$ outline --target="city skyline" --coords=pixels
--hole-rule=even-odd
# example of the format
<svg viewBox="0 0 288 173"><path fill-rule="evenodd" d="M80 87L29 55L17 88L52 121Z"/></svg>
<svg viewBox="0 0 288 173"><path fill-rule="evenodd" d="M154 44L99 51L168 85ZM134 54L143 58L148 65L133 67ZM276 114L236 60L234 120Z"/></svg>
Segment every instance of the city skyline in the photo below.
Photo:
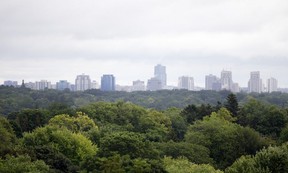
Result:
<svg viewBox="0 0 288 173"><path fill-rule="evenodd" d="M213 74L205 75L205 86L201 86L194 84L194 80L193 76L179 76L177 85L169 85L165 84L167 76L166 71L166 67L160 64L154 65L154 75L146 82L139 79L131 81L131 83L127 85L122 85L116 82L114 74L103 74L99 81L92 78L88 75L84 73L76 76L75 83L71 83L65 79L61 79L54 83L45 79L38 81L33 82L31 81L25 81L26 87L33 88L37 90L42 90L46 88L52 88L62 90L64 86L70 86L68 88L77 91L83 91L89 89L100 89L104 91L111 91L118 90L129 91L133 91L148 90L153 91L165 89L177 89L200 90L213 90L217 91L224 90L229 90L236 93L241 91L250 92L255 92L259 93L264 92L271 92L276 91L282 87L278 87L278 80L273 77L266 78L267 83L263 82L262 78L260 78L260 71L251 71L250 74L250 78L249 78L246 86L239 86L238 81L233 79L233 71L222 70L219 77ZM12 86L21 86L18 81L8 80L3 81L3 85ZM21 84L24 85L24 79L22 79Z"/></svg>
<svg viewBox="0 0 288 173"><path fill-rule="evenodd" d="M95 79L99 82L102 74L115 74L119 85L131 85L132 81L139 79L145 82L153 76L153 71L152 67L156 64L164 64L167 68L167 85L177 86L177 80L179 76L192 76L196 86L205 87L205 75L213 74L219 77L222 70L233 71L233 80L241 86L247 86L248 79L251 71L260 71L263 81L272 77L278 79L278 86L282 88L288 88L288 81L286 75L288 71L288 36L288 0L262 0L246 1L214 0L192 1L185 0L173 1L165 0L153 1L125 0L125 3L116 0L98 1L88 0L84 2L73 0L56 1L32 0L23 1L19 0L0 1L0 60L1 64L0 73L0 82L7 80L16 80L20 83L22 79L29 81L38 81L45 79L54 83L62 79L74 81L76 75L84 73L90 75L91 79Z"/></svg>

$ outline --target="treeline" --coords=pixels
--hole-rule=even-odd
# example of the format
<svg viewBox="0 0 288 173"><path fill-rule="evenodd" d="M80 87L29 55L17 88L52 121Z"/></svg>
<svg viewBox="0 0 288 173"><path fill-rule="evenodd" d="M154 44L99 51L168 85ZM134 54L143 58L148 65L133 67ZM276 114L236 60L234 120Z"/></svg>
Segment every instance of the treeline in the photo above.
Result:
<svg viewBox="0 0 288 173"><path fill-rule="evenodd" d="M288 108L269 104L251 97L240 105L236 95L229 93L223 102L219 102L214 105L210 104L190 104L182 108L171 107L164 110L145 108L126 101L108 102L96 102L76 107L61 103L55 103L45 108L21 109L0 118L0 172L10 173L27 172L48 172L52 173L69 172L152 172L166 172L227 173L279 173L288 172ZM42 92L57 92L51 90Z"/></svg>
<svg viewBox="0 0 288 173"><path fill-rule="evenodd" d="M146 108L152 108L158 110L165 110L171 107L182 108L192 104L198 106L202 104L209 104L213 106L225 102L226 97L231 93L228 91L204 91L170 90L153 91L125 92L116 91L114 92L105 92L98 90L88 90L84 92L71 92L67 90L62 91L52 90L37 91L26 88L17 88L4 86L0 86L0 114L7 116L9 113L27 108L34 109L44 108L46 109L55 103L59 103L64 104L72 108L77 108L91 103L100 101L111 102L119 101L130 102ZM262 102L267 103L281 107L288 107L288 93L283 93L275 92L273 93L264 93L260 94L254 93L250 94L242 93L236 93L240 106L247 102L250 98L254 98Z"/></svg>

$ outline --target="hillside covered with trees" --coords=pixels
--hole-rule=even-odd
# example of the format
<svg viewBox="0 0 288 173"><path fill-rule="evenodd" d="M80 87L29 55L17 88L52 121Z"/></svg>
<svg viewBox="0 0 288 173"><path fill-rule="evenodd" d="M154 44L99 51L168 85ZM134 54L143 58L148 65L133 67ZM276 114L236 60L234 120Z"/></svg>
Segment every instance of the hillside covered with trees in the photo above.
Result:
<svg viewBox="0 0 288 173"><path fill-rule="evenodd" d="M118 92L112 93L93 90L82 93L75 93L68 91L59 92L55 90L35 91L23 88L18 89L7 87L0 87L1 106L0 127L0 172L10 173L27 172L43 172L47 173L74 172L84 173L89 172L158 172L235 173L279 173L288 172L288 114L286 94L277 93L248 95L242 93L235 95L226 91L221 92L203 91L199 92L177 91L169 91L126 93ZM145 105L151 98L155 100L155 104ZM141 97L143 104L136 104ZM166 106L157 107L162 103Z"/></svg>

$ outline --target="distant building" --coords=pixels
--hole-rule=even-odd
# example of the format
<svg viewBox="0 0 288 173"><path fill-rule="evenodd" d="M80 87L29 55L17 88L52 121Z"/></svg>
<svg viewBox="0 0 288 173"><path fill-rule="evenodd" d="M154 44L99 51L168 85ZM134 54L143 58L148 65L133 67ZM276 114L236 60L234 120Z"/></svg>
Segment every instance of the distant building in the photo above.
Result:
<svg viewBox="0 0 288 173"><path fill-rule="evenodd" d="M147 81L147 90L150 91L154 91L161 90L163 85L162 84L161 80L155 77L150 79Z"/></svg>
<svg viewBox="0 0 288 173"><path fill-rule="evenodd" d="M221 83L219 78L214 75L210 74L211 75L206 75L205 78L205 89L207 90L221 90ZM215 85L216 83L220 84L220 89L219 88L219 87ZM214 84L214 88L213 86Z"/></svg>
<svg viewBox="0 0 288 173"><path fill-rule="evenodd" d="M91 89L99 89L100 87L98 82L94 80L93 80L91 84Z"/></svg>
<svg viewBox="0 0 288 173"><path fill-rule="evenodd" d="M133 81L132 89L130 90L135 91L145 91L146 87L145 89L145 82L140 80L135 80L137 81Z"/></svg>
<svg viewBox="0 0 288 173"><path fill-rule="evenodd" d="M60 80L60 81L56 83L56 88L57 90L61 90L70 89L70 83L66 80Z"/></svg>
<svg viewBox="0 0 288 173"><path fill-rule="evenodd" d="M17 87L18 86L18 82L16 81L6 80L8 81L4 81L4 86L10 86Z"/></svg>
<svg viewBox="0 0 288 173"><path fill-rule="evenodd" d="M42 80L40 81L36 81L35 84L35 88L33 89L40 90L51 89L52 87L51 86L51 82L46 80Z"/></svg>
<svg viewBox="0 0 288 173"><path fill-rule="evenodd" d="M167 84L167 78L166 71L166 67L159 64L155 66L154 69L154 77L160 80L161 82L161 89L165 87Z"/></svg>
<svg viewBox="0 0 288 173"><path fill-rule="evenodd" d="M227 71L223 70L221 73L221 86L222 84L221 89L224 90L228 90L232 91L233 80L232 79L232 73L231 71Z"/></svg>
<svg viewBox="0 0 288 173"><path fill-rule="evenodd" d="M240 88L238 83L234 83L232 84L232 88L231 92L236 93L240 92Z"/></svg>
<svg viewBox="0 0 288 173"><path fill-rule="evenodd" d="M26 88L35 89L36 89L35 84L36 83L30 82L24 84Z"/></svg>
<svg viewBox="0 0 288 173"><path fill-rule="evenodd" d="M83 75L78 75L75 80L75 91L84 91L90 89L91 89L91 80L89 75L81 74Z"/></svg>
<svg viewBox="0 0 288 173"><path fill-rule="evenodd" d="M101 78L101 90L104 91L115 91L115 78L114 76L110 74L105 74L107 75L103 75Z"/></svg>
<svg viewBox="0 0 288 173"><path fill-rule="evenodd" d="M268 79L267 82L267 92L271 93L272 92L278 91L278 81L274 78L272 77Z"/></svg>
<svg viewBox="0 0 288 173"><path fill-rule="evenodd" d="M260 77L260 73L259 71L255 71L250 73L250 78L248 84L248 90L251 94L251 92L261 93L262 91L263 86L262 83L262 79Z"/></svg>
<svg viewBox="0 0 288 173"><path fill-rule="evenodd" d="M182 76L178 78L178 88L181 89L194 90L194 81L193 77L183 76Z"/></svg>

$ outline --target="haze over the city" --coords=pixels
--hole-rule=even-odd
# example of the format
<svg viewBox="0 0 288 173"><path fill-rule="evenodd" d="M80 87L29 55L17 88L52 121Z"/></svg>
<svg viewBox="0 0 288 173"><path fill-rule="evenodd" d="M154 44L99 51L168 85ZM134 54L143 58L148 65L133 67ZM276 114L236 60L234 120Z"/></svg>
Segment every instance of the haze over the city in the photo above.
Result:
<svg viewBox="0 0 288 173"><path fill-rule="evenodd" d="M103 74L115 74L118 84L125 85L131 85L132 81L139 79L146 81L153 76L153 69L156 64L166 65L167 71L167 85L177 85L178 76L186 75L194 77L195 85L200 86L205 86L205 75L212 74L219 76L223 69L232 71L234 81L243 87L247 86L251 71L260 71L263 79L273 77L277 79L280 87L288 87L288 0L282 0L191 0L120 0L95 1L91 0L78 1L74 0L24 0L2 0L0 4L0 84L5 80L30 81L45 79L54 82L63 79L73 82L78 74L84 73L98 81Z"/></svg>

